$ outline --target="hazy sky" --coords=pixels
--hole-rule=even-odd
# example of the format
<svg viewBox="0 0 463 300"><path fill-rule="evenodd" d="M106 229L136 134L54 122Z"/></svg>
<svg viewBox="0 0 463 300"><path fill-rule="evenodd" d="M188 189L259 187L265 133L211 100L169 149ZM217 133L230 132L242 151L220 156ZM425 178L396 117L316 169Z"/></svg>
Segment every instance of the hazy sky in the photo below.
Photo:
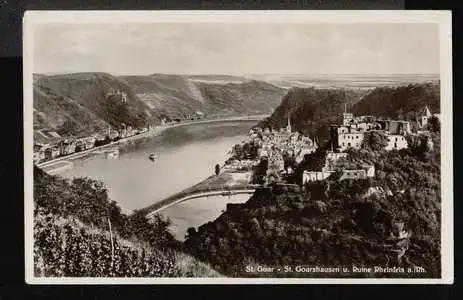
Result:
<svg viewBox="0 0 463 300"><path fill-rule="evenodd" d="M277 73L286 74L399 74L439 74L439 37L437 24L271 24L192 24L157 24L91 25L73 25L69 24L37 25L34 36L34 73L84 72L91 71L106 72L117 75L164 73L189 74L231 74L236 75Z"/></svg>

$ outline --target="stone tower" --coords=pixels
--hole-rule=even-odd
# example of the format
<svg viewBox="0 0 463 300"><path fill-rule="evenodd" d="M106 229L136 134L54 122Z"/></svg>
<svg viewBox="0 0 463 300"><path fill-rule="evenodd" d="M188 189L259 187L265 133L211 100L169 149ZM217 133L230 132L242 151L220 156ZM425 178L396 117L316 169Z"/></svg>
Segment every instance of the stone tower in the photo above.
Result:
<svg viewBox="0 0 463 300"><path fill-rule="evenodd" d="M288 133L291 133L292 132L291 125L290 116L290 112L288 112L288 121L286 129Z"/></svg>
<svg viewBox="0 0 463 300"><path fill-rule="evenodd" d="M348 113L347 110L347 104L345 104L345 109L343 115L343 125L345 126L349 126L351 123L353 119L353 115L352 113Z"/></svg>

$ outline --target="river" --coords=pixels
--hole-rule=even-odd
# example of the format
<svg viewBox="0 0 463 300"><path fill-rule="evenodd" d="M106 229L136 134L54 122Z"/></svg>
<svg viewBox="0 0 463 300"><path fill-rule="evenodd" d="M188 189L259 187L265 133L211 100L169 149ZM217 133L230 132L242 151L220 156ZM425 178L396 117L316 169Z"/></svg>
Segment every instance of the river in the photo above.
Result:
<svg viewBox="0 0 463 300"><path fill-rule="evenodd" d="M159 135L132 141L119 145L119 157L111 159L101 154L74 160L72 168L58 172L62 176L67 178L80 177L87 177L102 181L106 184L110 198L118 202L122 209L127 212L148 206L197 183L213 174L215 163L223 163L234 144L239 143L247 139L249 128L256 124L256 121L227 121L218 123L196 124L168 128ZM162 211L163 215L170 218L172 222L171 230L179 240L183 240L187 227L196 227L217 218L228 203L238 203L245 202L250 195L238 195L230 197L217 196L206 198L201 198L177 204ZM150 152L156 152L158 156L157 160L153 162L148 159Z"/></svg>

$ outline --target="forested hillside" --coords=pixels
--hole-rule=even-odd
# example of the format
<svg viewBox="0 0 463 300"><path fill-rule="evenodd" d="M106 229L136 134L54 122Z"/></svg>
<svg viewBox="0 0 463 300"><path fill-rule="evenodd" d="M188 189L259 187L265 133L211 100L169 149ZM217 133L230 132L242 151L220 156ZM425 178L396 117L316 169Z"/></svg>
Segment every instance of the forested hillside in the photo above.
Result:
<svg viewBox="0 0 463 300"><path fill-rule="evenodd" d="M278 129L286 126L288 118L288 114L290 114L292 127L293 129L317 138L321 141L326 141L329 137L329 124L339 123L342 118L342 113L345 109L350 107L358 101L368 92L364 90L330 89L302 88L293 88L284 96L280 104L269 118L261 122L260 126Z"/></svg>
<svg viewBox="0 0 463 300"><path fill-rule="evenodd" d="M349 156L352 163L360 161L374 163L376 170L376 178L339 181L335 174L327 180L307 184L304 189L294 186L276 186L259 189L245 204L231 205L219 218L196 229L190 227L185 244L190 253L230 276L343 277L417 277L440 278L440 221L441 206L440 183L440 139L438 133L432 133L433 147L426 138L412 143L409 149L388 152L373 150L350 151ZM304 265L358 267L384 266L402 268L406 273L298 273L294 272L260 273L247 273L244 268L250 265L263 265L276 267ZM423 266L425 273L407 273L408 267Z"/></svg>
<svg viewBox="0 0 463 300"><path fill-rule="evenodd" d="M413 119L422 115L422 111L427 104L432 113L440 113L440 83L422 83L420 84L410 84L405 86L393 87L381 87L375 89L366 95L352 107L352 112L357 115L373 115L392 118Z"/></svg>

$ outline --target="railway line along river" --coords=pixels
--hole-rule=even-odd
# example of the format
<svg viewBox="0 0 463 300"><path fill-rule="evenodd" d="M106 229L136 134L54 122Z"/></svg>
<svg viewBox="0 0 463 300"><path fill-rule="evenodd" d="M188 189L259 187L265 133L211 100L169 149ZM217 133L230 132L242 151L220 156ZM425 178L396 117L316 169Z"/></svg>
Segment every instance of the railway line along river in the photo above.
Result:
<svg viewBox="0 0 463 300"><path fill-rule="evenodd" d="M71 168L64 169L56 173L66 178L86 177L104 182L107 187L110 198L118 202L122 209L127 212L146 207L195 184L214 174L214 167L216 163L223 164L234 144L239 143L247 139L248 130L258 121L243 120L241 121L228 121L188 125L168 128L158 135L148 137L126 142L118 145L120 155L116 158L109 158L103 154L96 154L74 160ZM187 228L201 225L218 217L225 208L227 203L243 203L251 196L243 194L229 197L215 196L194 199L180 203L164 209L161 213L172 220L171 230L179 240L183 240ZM158 155L155 161L150 161L149 156L153 151Z"/></svg>

